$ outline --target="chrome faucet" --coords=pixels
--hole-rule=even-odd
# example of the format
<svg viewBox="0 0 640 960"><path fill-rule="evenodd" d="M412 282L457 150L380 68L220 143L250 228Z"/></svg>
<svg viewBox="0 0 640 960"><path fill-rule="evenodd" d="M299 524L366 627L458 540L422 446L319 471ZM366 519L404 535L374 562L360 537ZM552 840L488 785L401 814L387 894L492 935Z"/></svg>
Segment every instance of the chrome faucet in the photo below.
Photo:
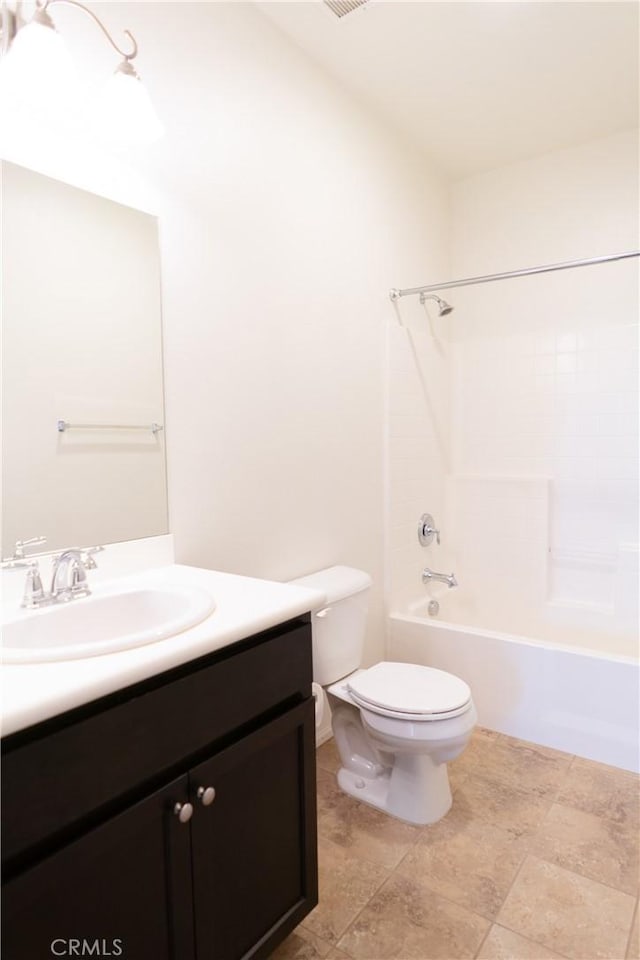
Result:
<svg viewBox="0 0 640 960"><path fill-rule="evenodd" d="M53 557L51 588L49 592L44 590L37 559L26 557L23 549L28 546L44 544L46 538L38 537L31 540L17 542L13 555L1 561L0 566L4 569L27 568L25 587L21 606L30 609L37 609L51 604L64 603L77 598L88 596L91 592L86 575L86 570L95 569L97 565L93 555L104 550L103 546L68 549Z"/></svg>
<svg viewBox="0 0 640 960"><path fill-rule="evenodd" d="M433 572L429 568L425 568L422 572L422 580L424 584L434 581L445 583L450 588L458 587L458 582L453 571L450 575Z"/></svg>
<svg viewBox="0 0 640 960"><path fill-rule="evenodd" d="M87 596L91 593L86 576L86 563L80 549L70 549L63 552L55 558L53 564L50 597L53 602L66 602L78 597Z"/></svg>

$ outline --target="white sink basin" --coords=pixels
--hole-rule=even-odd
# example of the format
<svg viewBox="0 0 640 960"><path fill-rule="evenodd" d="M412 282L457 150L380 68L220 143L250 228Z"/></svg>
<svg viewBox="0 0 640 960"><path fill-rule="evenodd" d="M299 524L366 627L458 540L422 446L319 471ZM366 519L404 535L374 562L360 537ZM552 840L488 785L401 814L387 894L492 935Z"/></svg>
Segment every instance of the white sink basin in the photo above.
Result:
<svg viewBox="0 0 640 960"><path fill-rule="evenodd" d="M130 588L121 592L92 596L35 611L2 625L2 657L5 662L20 663L77 659L120 651L166 639L197 625L212 613L216 605L209 594L198 587L173 584L169 586Z"/></svg>

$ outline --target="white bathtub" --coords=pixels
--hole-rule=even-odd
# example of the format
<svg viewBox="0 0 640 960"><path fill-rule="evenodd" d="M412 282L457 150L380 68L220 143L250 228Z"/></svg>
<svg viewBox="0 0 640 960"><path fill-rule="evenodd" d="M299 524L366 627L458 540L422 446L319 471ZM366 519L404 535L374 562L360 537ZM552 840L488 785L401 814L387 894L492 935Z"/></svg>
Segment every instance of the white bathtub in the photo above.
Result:
<svg viewBox="0 0 640 960"><path fill-rule="evenodd" d="M440 597L441 611L438 619L427 616L427 600L408 606L407 611L391 613L388 659L429 665L449 671L463 678L471 687L478 712L480 724L501 732L601 762L637 772L640 767L639 705L640 673L637 657L614 652L605 653L579 646L575 634L563 643L455 623L454 603L448 602L446 596ZM636 648L634 638L628 649Z"/></svg>

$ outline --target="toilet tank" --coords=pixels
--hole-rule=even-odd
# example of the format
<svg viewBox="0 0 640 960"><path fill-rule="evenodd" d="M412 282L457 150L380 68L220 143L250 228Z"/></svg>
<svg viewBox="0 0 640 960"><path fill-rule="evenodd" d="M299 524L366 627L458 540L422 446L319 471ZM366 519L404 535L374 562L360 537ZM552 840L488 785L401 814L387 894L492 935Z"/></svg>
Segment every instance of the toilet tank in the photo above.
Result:
<svg viewBox="0 0 640 960"><path fill-rule="evenodd" d="M345 566L334 566L290 582L297 585L319 590L327 596L327 605L312 615L313 677L316 682L324 686L345 677L361 666L368 605L369 591L372 581L371 577L363 571Z"/></svg>

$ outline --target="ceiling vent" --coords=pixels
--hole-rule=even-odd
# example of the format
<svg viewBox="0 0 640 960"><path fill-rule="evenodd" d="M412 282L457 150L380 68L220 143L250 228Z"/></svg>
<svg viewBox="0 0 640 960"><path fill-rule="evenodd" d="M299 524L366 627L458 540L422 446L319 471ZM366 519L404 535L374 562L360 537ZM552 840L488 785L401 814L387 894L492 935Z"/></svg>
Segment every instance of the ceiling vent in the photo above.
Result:
<svg viewBox="0 0 640 960"><path fill-rule="evenodd" d="M369 0L323 0L326 6L339 18L353 12L366 4Z"/></svg>

